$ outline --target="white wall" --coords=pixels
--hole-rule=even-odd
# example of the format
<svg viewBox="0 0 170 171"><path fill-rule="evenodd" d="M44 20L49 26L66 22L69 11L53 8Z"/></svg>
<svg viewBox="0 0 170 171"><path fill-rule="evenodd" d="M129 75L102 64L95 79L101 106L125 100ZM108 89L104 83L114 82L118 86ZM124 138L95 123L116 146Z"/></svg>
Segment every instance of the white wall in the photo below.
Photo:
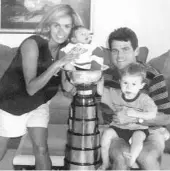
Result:
<svg viewBox="0 0 170 171"><path fill-rule="evenodd" d="M138 36L139 40L139 46L147 46L150 50L149 54L149 58L155 57L161 54L170 49L170 0L91 0L95 2L94 8L93 23L93 28L95 35L96 40L101 44L105 45L105 41L111 31L112 31L116 28L125 26L131 28L135 31Z"/></svg>
<svg viewBox="0 0 170 171"><path fill-rule="evenodd" d="M10 46L11 47L18 47L23 40L30 35L26 34L0 34L0 43L6 45Z"/></svg>
<svg viewBox="0 0 170 171"><path fill-rule="evenodd" d="M137 34L139 39L139 45L148 47L150 51L149 55L149 59L157 56L161 54L170 49L170 7L170 0L92 0L93 4L93 30L95 35L94 37L97 42L101 45L105 46L107 38L110 32L119 27L124 27L124 26L132 28ZM12 35L8 34L0 34L0 43L8 45L12 47L18 46L23 39L29 35L21 34Z"/></svg>

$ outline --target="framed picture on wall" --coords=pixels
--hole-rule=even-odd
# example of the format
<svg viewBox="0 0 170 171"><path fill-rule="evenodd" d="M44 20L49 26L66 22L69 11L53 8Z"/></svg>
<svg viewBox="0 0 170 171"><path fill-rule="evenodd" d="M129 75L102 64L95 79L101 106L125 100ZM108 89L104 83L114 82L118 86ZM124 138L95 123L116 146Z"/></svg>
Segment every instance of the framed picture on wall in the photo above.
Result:
<svg viewBox="0 0 170 171"><path fill-rule="evenodd" d="M44 13L52 6L62 3L71 5L78 13L82 19L86 27L90 29L92 28L91 20L92 6L91 1L93 0L0 0L0 33L19 33L19 34L23 33L25 34L30 33L30 34L34 33L34 31L37 25L41 19Z"/></svg>

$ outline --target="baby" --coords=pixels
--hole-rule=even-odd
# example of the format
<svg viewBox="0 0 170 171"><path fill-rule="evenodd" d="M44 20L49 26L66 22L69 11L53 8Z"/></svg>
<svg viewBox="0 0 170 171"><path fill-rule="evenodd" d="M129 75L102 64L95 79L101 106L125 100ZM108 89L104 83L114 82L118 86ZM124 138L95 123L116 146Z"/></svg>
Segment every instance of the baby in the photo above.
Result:
<svg viewBox="0 0 170 171"><path fill-rule="evenodd" d="M131 63L120 72L120 84L121 90L116 89L112 88L108 89L104 88L104 90L101 101L109 106L113 110L115 114L120 115L125 115L136 118L139 121L136 123L130 123L126 124L122 122L123 123L118 123L113 121L110 125L111 132L106 132L102 135L101 144L102 146L101 150L103 162L102 168L104 169L108 167L108 152L112 138L118 137L122 138L126 141L129 141L131 145L129 153L124 153L124 157L128 160L126 160L130 168L134 164L141 151L143 147L143 143L146 138L149 134L148 127L140 124L144 120L152 119L156 117L157 107L152 99L146 94L141 91L145 84L146 73L145 68L141 65L137 63Z"/></svg>
<svg viewBox="0 0 170 171"><path fill-rule="evenodd" d="M65 47L60 50L66 53L70 53L68 52L74 53L74 50L77 54L77 51L80 55L79 58L69 64L68 63L65 67L66 70L90 70L88 69L94 70L101 69L101 66L103 66L103 58L92 55L92 52L97 48L96 43L95 45L93 41L92 43L92 33L88 29L83 26L77 26L73 28L70 40L70 43Z"/></svg>

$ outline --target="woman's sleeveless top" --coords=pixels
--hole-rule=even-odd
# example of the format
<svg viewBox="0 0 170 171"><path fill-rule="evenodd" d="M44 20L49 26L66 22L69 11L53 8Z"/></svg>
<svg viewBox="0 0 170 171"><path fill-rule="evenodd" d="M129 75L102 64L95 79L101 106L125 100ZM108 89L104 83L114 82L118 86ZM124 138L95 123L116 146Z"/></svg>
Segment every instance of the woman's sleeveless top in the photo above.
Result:
<svg viewBox="0 0 170 171"><path fill-rule="evenodd" d="M61 82L61 71L57 76L53 76L49 81L43 88L33 95L31 96L27 93L26 89L26 85L24 79L23 71L22 66L22 58L20 50L21 45L18 49L17 53L10 65L4 74L0 81L0 109L4 110L5 111L14 115L21 115L25 113L27 113L35 109L49 100L57 93L59 85ZM35 35L28 37L35 40L38 46L39 50L39 54L37 70L37 76L38 76L44 72L52 63L52 57L48 47L48 41L39 36Z"/></svg>

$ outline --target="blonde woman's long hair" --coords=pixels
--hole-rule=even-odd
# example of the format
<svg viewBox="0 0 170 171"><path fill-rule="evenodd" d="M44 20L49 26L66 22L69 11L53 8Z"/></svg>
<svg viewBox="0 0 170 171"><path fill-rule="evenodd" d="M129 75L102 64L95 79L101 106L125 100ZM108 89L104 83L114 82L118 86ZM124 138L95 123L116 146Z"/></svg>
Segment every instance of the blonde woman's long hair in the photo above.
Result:
<svg viewBox="0 0 170 171"><path fill-rule="evenodd" d="M37 33L35 34L41 35L46 38L48 39L49 37L49 26L54 22L55 22L56 19L64 15L68 15L72 17L73 21L73 27L79 25L83 25L83 23L80 17L77 12L75 12L73 8L70 5L66 4L60 4L56 5L48 10L46 14L45 14L40 22L37 27L35 32Z"/></svg>

